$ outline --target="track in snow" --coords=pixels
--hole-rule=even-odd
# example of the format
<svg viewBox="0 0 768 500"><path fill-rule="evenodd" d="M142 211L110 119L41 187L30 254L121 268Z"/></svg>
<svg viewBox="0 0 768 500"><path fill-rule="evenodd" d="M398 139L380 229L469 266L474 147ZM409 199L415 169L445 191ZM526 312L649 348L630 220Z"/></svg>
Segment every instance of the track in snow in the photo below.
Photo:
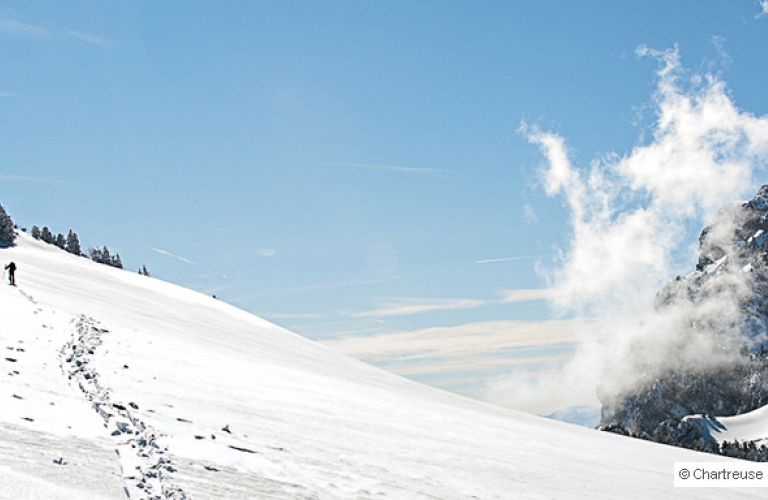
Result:
<svg viewBox="0 0 768 500"><path fill-rule="evenodd" d="M138 409L134 403L123 404L111 401L111 389L103 386L99 374L90 364L96 350L102 343L101 337L109 331L99 327L93 319L83 315L74 321L72 339L60 349L60 361L62 370L73 383L77 384L85 396L92 404L93 408L103 419L106 427L116 442L116 449L122 468L126 495L130 498L145 500L189 500L188 496L172 480L172 475L176 471L171 462L167 448L161 448L156 442L157 436L153 428L132 415L131 409Z"/></svg>

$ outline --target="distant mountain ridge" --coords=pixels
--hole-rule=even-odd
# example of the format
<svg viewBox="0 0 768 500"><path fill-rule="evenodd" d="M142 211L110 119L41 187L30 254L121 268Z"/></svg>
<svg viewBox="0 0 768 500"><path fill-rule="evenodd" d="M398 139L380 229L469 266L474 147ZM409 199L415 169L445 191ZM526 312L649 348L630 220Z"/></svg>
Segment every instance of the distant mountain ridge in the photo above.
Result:
<svg viewBox="0 0 768 500"><path fill-rule="evenodd" d="M599 424L600 418L600 408L585 405L567 407L544 416L546 418L593 429Z"/></svg>
<svg viewBox="0 0 768 500"><path fill-rule="evenodd" d="M768 185L763 185L752 200L726 206L719 211L712 223L703 230L699 239L699 259L694 272L684 277L679 276L665 285L656 296L656 311L672 326L649 339L639 339L632 344L626 356L607 366L597 395L602 404L600 429L659 442L717 453L726 453L707 430L708 420L747 413L768 404L768 238ZM727 446L730 456L768 460L768 448L745 449L744 453ZM634 380L619 385L614 382L632 372ZM695 414L704 415L704 419L685 419Z"/></svg>

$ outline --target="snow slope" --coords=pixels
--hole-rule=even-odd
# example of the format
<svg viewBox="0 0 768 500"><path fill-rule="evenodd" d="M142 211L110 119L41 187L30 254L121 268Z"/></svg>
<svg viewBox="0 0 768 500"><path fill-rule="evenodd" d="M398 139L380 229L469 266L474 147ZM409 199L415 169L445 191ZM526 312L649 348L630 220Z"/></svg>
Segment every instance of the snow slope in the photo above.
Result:
<svg viewBox="0 0 768 500"><path fill-rule="evenodd" d="M21 235L15 247L0 250L0 263L17 262L17 287L0 286L0 499L115 499L122 498L261 499L324 499L709 498L764 497L758 490L673 489L673 461L722 461L727 459L599 432L499 408L414 383L352 359L210 297L151 278L93 263Z"/></svg>
<svg viewBox="0 0 768 500"><path fill-rule="evenodd" d="M768 406L763 406L752 411L738 415L726 417L717 417L707 418L701 415L687 417L686 420L698 420L703 424L703 428L708 432L709 436L722 443L726 441L731 442L738 440L739 442L754 441L757 446L768 444Z"/></svg>

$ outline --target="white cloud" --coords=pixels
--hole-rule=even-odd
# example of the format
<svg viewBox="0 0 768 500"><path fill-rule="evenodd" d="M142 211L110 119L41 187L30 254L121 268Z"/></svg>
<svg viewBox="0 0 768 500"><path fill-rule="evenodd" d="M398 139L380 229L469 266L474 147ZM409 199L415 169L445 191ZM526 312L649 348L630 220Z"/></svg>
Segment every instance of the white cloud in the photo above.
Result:
<svg viewBox="0 0 768 500"><path fill-rule="evenodd" d="M573 354L586 338L597 342L607 331L594 321L576 319L535 322L513 321L498 321L473 323L450 327L440 327L363 337L358 336L322 341L325 345L395 373L443 388L514 408L541 413L545 410L554 411L564 401L576 404L593 404L595 399L594 389L600 368L591 365L586 371L573 364ZM533 382L540 384L551 381L551 388L537 395L532 389ZM511 379L520 380L519 373L534 374L519 387L514 387ZM575 379L580 383L577 391L574 385Z"/></svg>
<svg viewBox="0 0 768 500"><path fill-rule="evenodd" d="M500 294L502 297L501 302L506 303L512 303L548 299L552 298L553 294L553 291L549 289L511 289L507 290L503 290Z"/></svg>
<svg viewBox="0 0 768 500"><path fill-rule="evenodd" d="M591 397L600 380L601 388L615 394L634 382L633 363L684 363L696 360L712 345L692 345L680 337L691 321L690 312L679 308L663 315L653 313L654 294L679 271L692 271L695 262L691 241L685 238L688 228L706 226L720 207L754 195L757 190L756 174L764 175L768 152L768 120L736 108L724 83L712 74L689 74L680 65L678 50L656 51L641 46L637 55L659 59L658 81L652 104L656 115L650 140L633 148L629 153L607 155L581 168L572 163L569 149L563 137L523 125L521 129L532 143L539 146L547 161L541 173L546 194L564 197L569 211L571 232L567 248L556 267L547 273L554 303L560 311L592 316L615 315L599 341L582 342L574 358L550 377L541 379L522 372L491 381L482 397L511 407L541 412ZM712 318L734 313L733 300L713 305ZM608 359L623 359L615 376L600 379ZM630 351L634 359L623 358Z"/></svg>
<svg viewBox="0 0 768 500"><path fill-rule="evenodd" d="M22 182L45 183L60 183L65 182L58 179L50 178L36 177L13 175L0 175L0 181L15 181Z"/></svg>
<svg viewBox="0 0 768 500"><path fill-rule="evenodd" d="M39 39L47 39L59 36L55 32L43 27L22 22L10 17L0 17L0 35L8 37L18 38Z"/></svg>
<svg viewBox="0 0 768 500"><path fill-rule="evenodd" d="M761 18L767 15L768 15L768 0L763 0L759 2L759 3L761 11L756 15L755 16L756 19Z"/></svg>
<svg viewBox="0 0 768 500"><path fill-rule="evenodd" d="M317 319L324 318L328 315L323 314L305 313L270 313L262 313L259 315L266 318L281 319Z"/></svg>
<svg viewBox="0 0 768 500"><path fill-rule="evenodd" d="M524 206L524 218L527 223L533 223L538 221L538 218L534 210L531 205L526 203Z"/></svg>
<svg viewBox="0 0 768 500"><path fill-rule="evenodd" d="M292 287L280 288L265 290L265 294L269 296L282 295L287 295L318 290L340 288L355 287L373 284L377 284L400 279L402 276L387 276L366 280L352 280L310 284Z"/></svg>
<svg viewBox="0 0 768 500"><path fill-rule="evenodd" d="M545 322L499 321L472 323L449 327L436 327L396 333L328 340L323 343L357 358L368 360L379 360L387 358L402 360L417 358L442 358L450 356L459 357L480 354L486 355L495 351L512 348L538 347L579 340L581 332L589 322L584 320L558 320Z"/></svg>
<svg viewBox="0 0 768 500"><path fill-rule="evenodd" d="M183 257L178 256L164 250L152 247L151 250L152 250L163 255L171 257L179 260L189 264L197 265L196 263L190 260Z"/></svg>
<svg viewBox="0 0 768 500"><path fill-rule="evenodd" d="M107 38L97 35L80 31L68 29L64 29L64 33L69 36L84 42L95 45L105 48L111 46L114 42Z"/></svg>
<svg viewBox="0 0 768 500"><path fill-rule="evenodd" d="M353 314L354 317L382 317L401 316L445 310L454 310L474 308L484 305L485 301L473 299L399 299L385 307Z"/></svg>
<svg viewBox="0 0 768 500"><path fill-rule="evenodd" d="M362 163L349 163L327 162L320 164L324 166L345 167L352 168L377 170L393 172L411 174L427 175L446 178L454 176L455 172L441 169L429 168L408 167L400 166Z"/></svg>
<svg viewBox="0 0 768 500"><path fill-rule="evenodd" d="M522 256L512 257L494 258L488 259L484 259L476 261L476 264L485 264L505 262L512 261L522 260L537 259L555 256L559 254L545 254L543 255Z"/></svg>
<svg viewBox="0 0 768 500"><path fill-rule="evenodd" d="M264 249L257 249L254 251L257 256L262 257L264 258L269 257L276 255L276 251L272 249L262 248Z"/></svg>
<svg viewBox="0 0 768 500"><path fill-rule="evenodd" d="M677 49L661 52L641 47L637 54L659 58L658 85L654 98L657 119L651 143L637 146L626 156L610 155L606 159L593 161L588 169L579 169L572 164L565 141L555 134L522 128L532 143L539 145L548 161L542 173L547 194L564 196L570 211L572 232L570 247L560 266L550 277L558 291L559 305L577 310L597 312L622 306L631 312L649 304L660 284L670 277L676 265L672 256L686 243L682 238L685 223L693 222L703 226L721 205L743 198L755 189L754 173L768 157L768 118L758 118L735 107L723 83L710 74L692 78L685 85L680 82L686 74L680 66Z"/></svg>
<svg viewBox="0 0 768 500"><path fill-rule="evenodd" d="M36 25L23 22L8 16L0 16L0 36L12 38L17 38L43 40L49 40L65 38L73 38L83 42L103 47L107 47L113 44L113 40L94 34L72 29L51 29Z"/></svg>
<svg viewBox="0 0 768 500"><path fill-rule="evenodd" d="M514 366L507 372L487 379L482 387L470 394L480 399L514 409L540 414L546 414L569 406L584 405L597 405L596 389L602 377L605 361L625 347L616 341L616 331L625 331L637 326L638 318L630 317L606 317L598 320L570 320L574 333L574 352L565 359L546 359L537 364L521 364Z"/></svg>

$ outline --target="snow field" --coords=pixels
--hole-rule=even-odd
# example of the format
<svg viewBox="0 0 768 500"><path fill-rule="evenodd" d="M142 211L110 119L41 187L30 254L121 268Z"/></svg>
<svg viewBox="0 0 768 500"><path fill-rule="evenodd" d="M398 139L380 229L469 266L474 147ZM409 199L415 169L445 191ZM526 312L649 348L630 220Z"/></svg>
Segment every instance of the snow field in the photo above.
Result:
<svg viewBox="0 0 768 500"><path fill-rule="evenodd" d="M210 297L150 278L89 262L21 235L16 247L0 250L0 260L18 263L17 288L0 285L0 314L7 320L0 334L0 347L17 360L0 362L0 484L14 484L17 490L0 488L1 498L61 498L139 498L242 499L386 499L633 498L757 498L760 492L741 490L676 490L673 486L673 464L677 461L723 461L716 457L599 432L499 408L411 382L342 355Z"/></svg>

